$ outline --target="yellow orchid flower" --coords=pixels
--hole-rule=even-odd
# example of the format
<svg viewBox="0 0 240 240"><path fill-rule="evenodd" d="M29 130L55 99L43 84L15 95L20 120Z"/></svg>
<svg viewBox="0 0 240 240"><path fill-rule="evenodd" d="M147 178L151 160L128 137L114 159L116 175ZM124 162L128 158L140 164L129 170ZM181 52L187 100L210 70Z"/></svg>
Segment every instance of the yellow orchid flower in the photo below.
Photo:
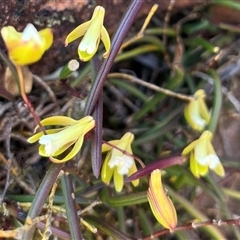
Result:
<svg viewBox="0 0 240 240"><path fill-rule="evenodd" d="M82 36L84 36L78 47L78 52L80 60L84 61L88 61L93 57L97 50L99 45L100 39L101 39L105 47L106 51L103 55L104 58L107 58L109 54L111 44L109 35L106 29L103 25L105 10L102 6L97 6L94 10L91 20L84 23L80 25L71 32L70 32L66 38L65 42L65 46L66 46L71 42Z"/></svg>
<svg viewBox="0 0 240 240"><path fill-rule="evenodd" d="M55 116L44 119L40 123L44 126L59 125L65 127L60 128L50 129L46 130L47 136L42 132L38 132L27 140L29 143L33 143L37 141L40 143L39 152L40 155L46 157L50 157L51 161L57 163L62 163L67 161L73 158L78 153L82 146L84 138L84 135L94 128L95 124L93 117L87 116L79 120L75 120L71 118L64 116ZM74 146L69 153L62 159L55 158L72 146Z"/></svg>
<svg viewBox="0 0 240 240"><path fill-rule="evenodd" d="M6 26L1 29L1 34L4 41L8 50L9 57L14 64L19 65L27 65L35 62L41 59L42 56L47 49L49 49L52 44L53 40L53 35L51 29L49 28L44 29L38 32L32 24L28 24L25 28L21 34L21 32L17 32L15 28L11 26Z"/></svg>
<svg viewBox="0 0 240 240"><path fill-rule="evenodd" d="M151 173L151 175L149 183L149 188L147 193L147 197L150 205L150 207L154 215L158 222L166 228L170 230L173 230L177 225L177 216L175 208L170 198L166 195L166 191L163 187L161 179L161 172L158 168Z"/></svg>
<svg viewBox="0 0 240 240"><path fill-rule="evenodd" d="M196 91L194 95L194 99L191 100L186 106L184 110L184 114L185 118L188 123L194 130L198 131L202 131L209 122L210 120L210 114L206 105L205 100L205 92L203 89L199 89L201 90Z"/></svg>
<svg viewBox="0 0 240 240"><path fill-rule="evenodd" d="M125 152L132 154L131 144L134 138L133 134L129 132L126 132L121 139L117 140L109 141L110 144L117 147L117 148L111 147L107 144L103 144L102 147L102 152L104 152L108 151L108 152L104 161L101 172L101 177L102 181L108 185L113 175L114 181L114 183L116 191L119 192L122 190L124 183L124 175L131 176L135 171L136 173L137 169L135 163L134 158L124 153ZM138 186L139 182L139 180L135 180L131 182L134 186ZM121 151L120 151L116 148L123 150Z"/></svg>
<svg viewBox="0 0 240 240"><path fill-rule="evenodd" d="M198 178L207 174L209 169L213 170L216 174L220 176L224 176L225 172L223 167L211 143L213 135L210 131L206 130L202 134L199 139L196 140L191 143L183 150L182 155L186 155L190 153L190 168L193 174Z"/></svg>

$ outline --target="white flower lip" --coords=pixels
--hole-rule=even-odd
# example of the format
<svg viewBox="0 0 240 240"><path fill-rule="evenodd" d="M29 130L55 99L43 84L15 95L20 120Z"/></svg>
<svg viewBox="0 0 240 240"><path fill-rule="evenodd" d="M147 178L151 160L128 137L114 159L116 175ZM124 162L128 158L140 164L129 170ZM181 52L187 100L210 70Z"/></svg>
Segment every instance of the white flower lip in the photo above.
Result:
<svg viewBox="0 0 240 240"><path fill-rule="evenodd" d="M198 126L202 128L204 128L206 125L207 124L206 121L198 116L193 116L193 119Z"/></svg>
<svg viewBox="0 0 240 240"><path fill-rule="evenodd" d="M43 145L45 145L45 151L47 155L52 156L59 148L60 147L55 144L54 144L56 139L54 135L44 135L39 139L39 143Z"/></svg>
<svg viewBox="0 0 240 240"><path fill-rule="evenodd" d="M110 160L108 164L111 169L115 167L117 167L117 170L119 174L123 175L128 174L129 170L134 163L133 159L129 156L122 154L124 155L111 159Z"/></svg>
<svg viewBox="0 0 240 240"><path fill-rule="evenodd" d="M93 45L93 43L86 42L82 41L80 44L78 49L80 50L78 51L84 51L82 52L86 51L89 55L90 54L94 53L96 47L91 45Z"/></svg>
<svg viewBox="0 0 240 240"><path fill-rule="evenodd" d="M36 42L40 44L42 44L42 40L37 30L34 26L34 25L30 23L28 24L27 25L23 31L22 35L22 39L25 41L28 41L32 39Z"/></svg>
<svg viewBox="0 0 240 240"><path fill-rule="evenodd" d="M213 154L211 154L208 156L209 160L209 167L210 169L214 169L220 164L220 160L218 156Z"/></svg>

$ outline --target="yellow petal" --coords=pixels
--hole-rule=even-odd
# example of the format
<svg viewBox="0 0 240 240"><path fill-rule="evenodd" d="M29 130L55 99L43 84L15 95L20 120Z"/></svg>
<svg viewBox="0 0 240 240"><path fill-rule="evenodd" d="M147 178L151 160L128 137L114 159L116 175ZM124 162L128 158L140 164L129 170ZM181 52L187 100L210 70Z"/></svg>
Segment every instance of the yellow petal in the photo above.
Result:
<svg viewBox="0 0 240 240"><path fill-rule="evenodd" d="M199 140L198 144L195 146L194 151L194 155L197 162L202 165L207 165L207 158L205 158L209 155L207 151L207 144L209 143L203 140Z"/></svg>
<svg viewBox="0 0 240 240"><path fill-rule="evenodd" d="M8 49L9 48L13 47L13 45L11 43L17 40L18 41L21 37L21 33L17 32L15 28L11 26L6 26L1 29L1 34L4 41Z"/></svg>
<svg viewBox="0 0 240 240"><path fill-rule="evenodd" d="M85 125L87 123L92 121L93 119L93 117L89 116L85 116L85 117L79 120L76 120L69 117L63 116L51 116L53 117L49 117L42 120L41 123L44 126L59 125L64 126L68 126L79 123L78 125ZM38 125L35 129L35 130L39 128L39 126Z"/></svg>
<svg viewBox="0 0 240 240"><path fill-rule="evenodd" d="M124 184L124 180L123 175L119 174L117 170L117 168L115 168L114 171L113 175L114 179L114 185L117 192L121 192Z"/></svg>
<svg viewBox="0 0 240 240"><path fill-rule="evenodd" d="M164 189L162 185L161 176L161 172L159 169L152 171L149 183L149 188L147 194L147 195L151 209L155 217L159 222L161 224L166 228L170 229L171 230L175 228L177 224L177 217L175 208L172 202L168 196L166 194Z"/></svg>
<svg viewBox="0 0 240 240"><path fill-rule="evenodd" d="M56 125L67 126L72 125L78 121L69 117L63 116L53 116L51 117L46 118L41 121L42 126L52 125ZM35 132L39 127L38 125L35 129Z"/></svg>
<svg viewBox="0 0 240 240"><path fill-rule="evenodd" d="M58 156L64 152L74 144L75 144L75 140L74 142L69 142L67 143L55 152L54 153L51 157L55 157Z"/></svg>
<svg viewBox="0 0 240 240"><path fill-rule="evenodd" d="M217 166L215 168L211 168L216 174L222 177L225 176L225 171L220 161L218 165L217 163Z"/></svg>
<svg viewBox="0 0 240 240"><path fill-rule="evenodd" d="M197 178L201 177L200 176L198 168L198 165L195 158L194 159L194 154L195 153L191 152L190 157L190 169L193 175Z"/></svg>
<svg viewBox="0 0 240 240"><path fill-rule="evenodd" d="M65 46L66 46L71 42L84 35L89 27L91 21L88 21L80 25L71 32L70 32L66 38L65 42Z"/></svg>
<svg viewBox="0 0 240 240"><path fill-rule="evenodd" d="M4 27L1 31L4 41L8 49L9 59L10 57L11 61L18 65L27 65L35 62L39 60L47 49L50 47L53 41L53 37L52 33L50 29L42 30L40 35L32 24L28 24L25 28L22 33L17 32L12 26Z"/></svg>
<svg viewBox="0 0 240 240"><path fill-rule="evenodd" d="M198 143L195 147L194 151L195 159L197 160L198 164L206 166L204 165L207 165L208 167L210 159L209 157L212 155L212 156L216 156L218 158L212 146L211 141L212 137L212 133L209 131L204 131L200 137L198 141Z"/></svg>
<svg viewBox="0 0 240 240"><path fill-rule="evenodd" d="M53 34L51 29L50 28L46 28L44 29L39 31L39 34L42 39L42 40L44 43L44 49L45 51L49 49L51 46L53 42Z"/></svg>
<svg viewBox="0 0 240 240"><path fill-rule="evenodd" d="M115 158L119 157L121 158L124 153L124 151L126 151L131 154L132 152L131 148L131 144L134 138L134 135L130 132L128 132L124 134L120 140L118 140L118 142L116 146L120 149L120 150L119 150L115 148L112 149L112 154L111 159L115 159ZM123 151L120 151L121 149ZM109 141L112 142L114 141Z"/></svg>
<svg viewBox="0 0 240 240"><path fill-rule="evenodd" d="M44 46L40 45L36 45L33 41L29 41L29 42L25 44L21 43L17 43L15 44L19 44L11 50L10 48L9 51L9 57L11 60L11 61L20 66L32 64L32 63L36 62L41 59L43 54L44 54Z"/></svg>
<svg viewBox="0 0 240 240"><path fill-rule="evenodd" d="M191 100L191 102L185 106L184 111L184 115L187 122L194 130L198 131L202 131L204 128L206 124L205 120L203 119L202 118L199 111L199 106L197 100L193 99L195 100Z"/></svg>
<svg viewBox="0 0 240 240"><path fill-rule="evenodd" d="M110 168L108 164L111 156L111 152L110 152L108 153L107 153L106 157L103 163L101 171L101 178L104 183L109 184L112 177L113 173L114 170Z"/></svg>
<svg viewBox="0 0 240 240"><path fill-rule="evenodd" d="M208 124L210 120L210 116L211 117L206 104L204 100L205 99L199 99L199 110L202 117L206 122Z"/></svg>
<svg viewBox="0 0 240 240"><path fill-rule="evenodd" d="M205 102L205 92L203 89L199 89L201 90L196 91L194 95L195 99L192 100L185 106L184 111L184 115L189 125L194 129L198 131L202 131L209 122L210 120L210 114L208 110L207 106Z"/></svg>
<svg viewBox="0 0 240 240"><path fill-rule="evenodd" d="M105 152L110 150L113 148L111 146L105 143L103 143L102 146L102 152ZM113 140L108 142L111 143L109 144L116 146L117 146L117 145L119 141L120 140Z"/></svg>
<svg viewBox="0 0 240 240"><path fill-rule="evenodd" d="M45 151L45 146L44 145L40 145L38 151L39 151L39 155L43 156L44 157L49 157L48 153L47 155Z"/></svg>
<svg viewBox="0 0 240 240"><path fill-rule="evenodd" d="M131 144L134 139L134 135L130 132L126 132L128 133L125 133L119 141L117 145L117 147L123 150L126 150L130 148Z"/></svg>
<svg viewBox="0 0 240 240"><path fill-rule="evenodd" d="M159 223L165 227L165 228L169 228L169 226L165 219L161 213L162 210L163 212L163 208L161 211L159 208L157 201L157 199L152 190L148 190L147 195L147 196L151 210L153 214Z"/></svg>
<svg viewBox="0 0 240 240"><path fill-rule="evenodd" d="M208 110L207 106L205 102L205 97L206 95L204 90L202 89L198 89L200 90L196 91L194 95L197 99L197 100L199 107L199 112L201 116L206 122L207 123L209 123L210 119L210 114Z"/></svg>
<svg viewBox="0 0 240 240"><path fill-rule="evenodd" d="M186 155L190 153L195 147L198 143L199 140L196 140L192 142L186 147L184 149L182 152L182 155Z"/></svg>
<svg viewBox="0 0 240 240"><path fill-rule="evenodd" d="M101 39L104 45L106 52L103 54L103 58L107 58L109 54L111 45L111 43L109 35L105 27L103 26L102 25L101 32Z"/></svg>
<svg viewBox="0 0 240 240"><path fill-rule="evenodd" d="M202 139L206 139L206 140L211 142L211 141L213 137L212 131L211 133L209 130L205 130L200 137Z"/></svg>
<svg viewBox="0 0 240 240"><path fill-rule="evenodd" d="M33 136L27 139L27 142L32 143L34 143L39 140L40 137L44 135L44 133L42 132L40 132L33 135Z"/></svg>
<svg viewBox="0 0 240 240"><path fill-rule="evenodd" d="M83 143L84 137L83 135L82 137L80 137L77 141L68 155L62 159L61 160L53 157L50 157L50 160L55 163L62 163L68 161L76 156L79 151L81 148Z"/></svg>
<svg viewBox="0 0 240 240"><path fill-rule="evenodd" d="M33 143L39 140L39 138L43 136L45 134L42 132L40 132L33 135L33 136L27 139L27 142L32 143ZM49 134L53 134L58 132L64 129L62 128L58 128L54 129L50 129L46 130L46 133Z"/></svg>
<svg viewBox="0 0 240 240"><path fill-rule="evenodd" d="M202 165L197 162L198 171L200 176L204 176L208 173L209 169L208 165Z"/></svg>
<svg viewBox="0 0 240 240"><path fill-rule="evenodd" d="M130 176L137 171L137 168L135 162L134 163L130 169L129 170L128 174L126 175ZM132 181L132 183L136 188L139 184L139 179Z"/></svg>

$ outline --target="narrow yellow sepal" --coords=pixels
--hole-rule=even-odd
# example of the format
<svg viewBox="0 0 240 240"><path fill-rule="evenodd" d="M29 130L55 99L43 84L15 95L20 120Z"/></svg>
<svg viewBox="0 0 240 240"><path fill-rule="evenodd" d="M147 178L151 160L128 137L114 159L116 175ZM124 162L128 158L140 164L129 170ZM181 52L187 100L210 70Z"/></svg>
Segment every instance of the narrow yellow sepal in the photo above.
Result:
<svg viewBox="0 0 240 240"><path fill-rule="evenodd" d="M163 187L161 179L161 172L158 168L151 173L151 175L149 183L149 188L147 193L147 197L153 214L160 224L164 226L166 228L172 230L177 226L177 216L175 208L171 200L166 194L165 190Z"/></svg>

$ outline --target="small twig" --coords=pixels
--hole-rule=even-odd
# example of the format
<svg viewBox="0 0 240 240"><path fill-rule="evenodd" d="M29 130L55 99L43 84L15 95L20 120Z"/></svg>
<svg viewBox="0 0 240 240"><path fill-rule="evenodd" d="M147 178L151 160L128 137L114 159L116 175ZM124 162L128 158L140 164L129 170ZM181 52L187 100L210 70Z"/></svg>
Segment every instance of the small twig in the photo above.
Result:
<svg viewBox="0 0 240 240"><path fill-rule="evenodd" d="M237 112L240 112L240 102L238 100L231 91L228 91L228 89L226 87L222 86L222 91L224 95L225 93L226 98L230 101L235 108Z"/></svg>
<svg viewBox="0 0 240 240"><path fill-rule="evenodd" d="M42 132L44 132L45 135L46 133L45 129L40 122L40 120L38 116L36 114L32 106L32 105L27 97L26 93L25 92L25 88L23 75L22 71L21 66L16 65L16 68L19 80L20 90L21 95L24 101L29 109L29 110L37 124L40 128Z"/></svg>
<svg viewBox="0 0 240 240"><path fill-rule="evenodd" d="M78 210L77 213L79 215L80 215L86 212L86 211L90 211L91 209L97 205L102 204L102 202L98 200L97 200L93 202L89 205L83 209L82 210Z"/></svg>
<svg viewBox="0 0 240 240"><path fill-rule="evenodd" d="M240 225L240 218L236 219L218 220L212 219L214 220L209 220L201 222L198 222L194 221L185 225L179 226L172 230L166 229L159 231L155 233L151 234L151 236L143 238L143 240L150 240L157 237L172 233L189 229L195 229L200 227L213 226L218 226L218 227L226 225Z"/></svg>
<svg viewBox="0 0 240 240"><path fill-rule="evenodd" d="M41 104L37 106L35 111L37 112L39 117L44 116L50 113L52 116L52 114L56 114L55 109L56 111L56 107L54 103L50 103L43 107L43 105Z"/></svg>
<svg viewBox="0 0 240 240"><path fill-rule="evenodd" d="M65 171L61 170L58 175L54 183L51 191L49 197L49 203L47 207L47 216L48 216L46 220L45 230L44 231L42 240L48 240L52 233L51 228L52 210L53 206L55 193L60 179L64 172Z"/></svg>
<svg viewBox="0 0 240 240"><path fill-rule="evenodd" d="M108 86L110 91L112 91L114 95L118 97L121 101L123 101L124 104L135 112L139 110L139 108L135 106L132 102L121 93L118 88L117 88L113 85L108 82L106 82L106 86Z"/></svg>
<svg viewBox="0 0 240 240"><path fill-rule="evenodd" d="M184 46L181 35L182 27L182 25L190 20L192 20L198 17L197 13L193 12L192 13L188 15L180 20L178 22L176 25L176 39L177 43L176 48L174 55L174 60L173 58L172 67L175 64L180 64L182 63L182 59L184 54Z"/></svg>
<svg viewBox="0 0 240 240"><path fill-rule="evenodd" d="M12 159L13 155L10 149L10 135L12 128L12 122L10 121L7 125L6 129L6 133L7 139L6 137L5 143L6 151L8 160L7 163L7 175L5 185L0 198L0 206L1 206L6 193L10 184L10 177L11 173Z"/></svg>
<svg viewBox="0 0 240 240"><path fill-rule="evenodd" d="M12 175L12 176L17 184L21 187L28 193L32 195L35 194L35 191L30 187L22 180L21 176L18 176L18 172L17 170L18 166L14 167L10 167L10 171ZM7 159L6 159L2 153L0 153L0 159L7 167L9 164L9 163ZM14 159L10 159L13 161L14 161Z"/></svg>
<svg viewBox="0 0 240 240"><path fill-rule="evenodd" d="M168 96L174 97L185 101L190 101L194 99L194 97L188 96L182 94L176 93L170 90L159 87L154 84L150 83L149 83L138 78L127 74L121 73L112 73L108 75L108 78L120 78L125 79L138 84L144 86L157 92L163 93L164 94Z"/></svg>
<svg viewBox="0 0 240 240"><path fill-rule="evenodd" d="M55 95L51 88L50 88L46 82L42 80L39 76L33 74L33 76L34 80L46 90L52 100L55 104L57 108L58 111L60 111L60 107L58 103Z"/></svg>
<svg viewBox="0 0 240 240"><path fill-rule="evenodd" d="M30 228L34 225L41 221L45 220L47 216L48 215L43 215L45 216L41 216L34 219L31 221L30 219L25 225L15 229L11 230L0 230L0 237L3 238L7 238L22 239L23 236L25 232L29 231Z"/></svg>
<svg viewBox="0 0 240 240"><path fill-rule="evenodd" d="M167 12L164 18L163 33L162 38L163 38L164 54L164 58L168 66L171 68L172 65L169 55L166 50L167 42L167 37L166 32L167 32L166 30L169 24L170 19L171 15L171 13L173 9L175 2L175 0L171 0L168 6L167 11Z"/></svg>
<svg viewBox="0 0 240 240"><path fill-rule="evenodd" d="M141 29L135 36L128 40L124 43L122 45L120 49L121 50L122 50L134 42L140 39L144 36L144 32L150 21L154 14L158 8L158 4L154 4L147 16Z"/></svg>

